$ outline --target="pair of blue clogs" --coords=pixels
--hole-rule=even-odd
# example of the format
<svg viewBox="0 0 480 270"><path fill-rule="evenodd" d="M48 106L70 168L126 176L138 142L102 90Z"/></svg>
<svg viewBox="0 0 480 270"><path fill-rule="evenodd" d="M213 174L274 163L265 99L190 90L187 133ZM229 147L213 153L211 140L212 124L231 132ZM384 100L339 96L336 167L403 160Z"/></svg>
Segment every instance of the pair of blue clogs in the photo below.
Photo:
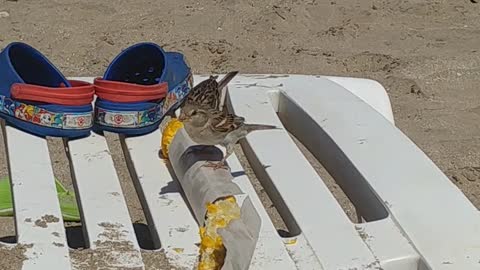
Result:
<svg viewBox="0 0 480 270"><path fill-rule="evenodd" d="M92 129L97 132L107 131L129 135L141 135L149 133L157 129L166 112L177 107L179 101L191 90L193 82L191 70L182 54L177 52L166 52L158 45L151 43L140 43L132 46L123 51L112 61L102 78L96 78L93 84L72 80L67 80L51 62L37 50L24 43L10 43L0 54L0 116L10 125L36 135L75 138L88 136ZM91 105L96 95L95 105Z"/></svg>

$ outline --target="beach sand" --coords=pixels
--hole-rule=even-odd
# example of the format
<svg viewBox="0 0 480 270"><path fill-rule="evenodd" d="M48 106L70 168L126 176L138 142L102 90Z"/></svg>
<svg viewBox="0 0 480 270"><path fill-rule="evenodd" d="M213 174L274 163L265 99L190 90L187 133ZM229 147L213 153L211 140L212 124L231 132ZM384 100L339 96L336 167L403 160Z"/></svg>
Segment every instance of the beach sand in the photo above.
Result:
<svg viewBox="0 0 480 270"><path fill-rule="evenodd" d="M188 1L118 0L114 5L107 1L41 0L0 1L0 45L0 49L12 41L21 41L31 44L45 54L66 76L101 76L109 63L121 50L134 43L144 41L156 42L168 50L176 50L184 52L195 74L225 73L234 69L244 73L288 73L343 76L369 78L379 81L387 90L391 99L397 126L417 144L467 196L478 208L480 203L480 92L478 88L480 71L480 19L480 5L467 0L455 1L397 1L309 0L305 1L287 0L244 1L226 0ZM139 232L145 227L145 218L128 173L116 135L108 135L108 141L129 207L130 214ZM70 174L62 143L57 139L48 139L56 177L70 185ZM353 221L356 213L341 190L306 150L306 155L334 193ZM236 152L240 158L277 227L286 230L280 218L237 147ZM0 223L0 238L5 241L11 241L14 234L13 218L1 218ZM163 256L148 253L149 269L168 269ZM0 146L0 177L8 174L3 146ZM78 224L69 224L71 239L80 241ZM148 237L143 236L140 244L148 250Z"/></svg>

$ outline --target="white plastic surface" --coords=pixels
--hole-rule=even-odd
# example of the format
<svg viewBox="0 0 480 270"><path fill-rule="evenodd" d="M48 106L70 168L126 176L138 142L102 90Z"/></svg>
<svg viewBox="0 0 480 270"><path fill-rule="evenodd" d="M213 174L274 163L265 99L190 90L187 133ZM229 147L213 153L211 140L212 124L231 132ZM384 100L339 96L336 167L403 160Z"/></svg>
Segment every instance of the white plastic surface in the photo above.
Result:
<svg viewBox="0 0 480 270"><path fill-rule="evenodd" d="M395 127L390 102L384 88L375 81L353 78L294 75L238 75L231 83L227 94L229 107L252 123L274 124L288 129L314 154L345 191L368 223L352 224L333 196L284 129L251 133L242 143L246 156L294 237L285 240L279 236L252 186L234 155L227 161L235 174L235 181L250 197L262 220L259 242L250 269L321 269L328 270L351 269L416 270L467 270L480 269L480 217L477 210L420 149ZM7 126L6 137L13 189L19 244L34 244L27 249L27 258L22 269L71 269L70 262L46 141ZM145 212L155 246L165 251L170 264L179 269L193 269L197 259L199 237L198 227L183 197L178 182L158 155L161 134L157 131L148 135L122 140L126 160ZM69 151L89 247L95 249L99 243L112 240L128 244L133 248L127 252L113 248L106 251L117 261L119 269L143 267L140 251L116 172L104 138L96 134L87 138L68 142ZM31 225L46 215L58 216L59 222L48 223L46 228ZM195 75L195 84L208 77ZM108 228L115 234L105 233L105 224L115 225ZM94 78L80 78L89 81Z"/></svg>
<svg viewBox="0 0 480 270"><path fill-rule="evenodd" d="M94 250L100 249L109 259L106 264L112 267L119 267L123 269L135 268L140 270L144 265L140 254L140 250L119 181L105 138L93 133L89 137L79 140L68 141L68 145L76 190L81 205L82 221L85 229L88 247Z"/></svg>
<svg viewBox="0 0 480 270"><path fill-rule="evenodd" d="M127 160L131 174L142 202L150 229L154 237L154 242L157 248L163 247L172 266L181 267L188 269L192 269L196 263L199 249L196 244L200 242L200 238L198 232L198 226L188 207L181 193L181 188L176 180L171 174L166 162L159 159L160 141L161 135L159 131L153 132L155 133L140 137L128 138L123 141L124 152L127 153Z"/></svg>
<svg viewBox="0 0 480 270"><path fill-rule="evenodd" d="M480 216L476 208L465 196L417 146L397 128L356 97L338 85L333 85L328 81L321 82L301 80L293 80L284 84L289 89L302 85L306 88L296 91L287 91L287 95L317 123L317 127L309 129L313 133L321 131L332 140L319 140L316 148L330 149L332 155L344 154L348 160L348 167L337 167L332 162L330 170L342 170L346 172L356 170L369 184L378 198L421 256L426 267L433 269L478 269L480 265ZM329 91L312 91L314 86L320 86ZM337 110L348 105L349 110ZM304 98L308 93L309 99Z"/></svg>
<svg viewBox="0 0 480 270"><path fill-rule="evenodd" d="M290 228L294 228L298 225L298 230L302 232L325 269L360 268L377 263L375 258L360 237L352 224L324 183L284 129L251 133L243 146L247 156L255 157L256 162L249 159L255 172L261 176L265 188L278 192L280 196L273 204L284 206L277 209L283 217L293 216L285 221ZM236 84L229 87L229 92L235 113L244 116L251 123L282 126L271 103L267 91L257 91L268 87ZM333 247L338 245L342 242L342 253ZM273 145L278 146L272 151Z"/></svg>
<svg viewBox="0 0 480 270"><path fill-rule="evenodd" d="M6 125L6 144L12 185L17 236L17 242L26 248L25 254L26 258L22 269L26 270L47 269L71 269L69 253L62 217L56 191L55 183L46 140L33 136Z"/></svg>

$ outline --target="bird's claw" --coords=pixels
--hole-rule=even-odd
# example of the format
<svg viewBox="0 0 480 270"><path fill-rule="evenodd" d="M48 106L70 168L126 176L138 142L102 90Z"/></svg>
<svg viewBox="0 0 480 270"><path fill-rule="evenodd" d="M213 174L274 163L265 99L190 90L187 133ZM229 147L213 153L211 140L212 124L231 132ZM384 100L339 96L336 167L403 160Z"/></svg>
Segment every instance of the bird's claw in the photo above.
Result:
<svg viewBox="0 0 480 270"><path fill-rule="evenodd" d="M209 161L202 165L202 167L208 167L213 169L214 170L220 169L224 169L228 170L229 168L228 166L224 164L225 163L221 161L217 162L216 162Z"/></svg>

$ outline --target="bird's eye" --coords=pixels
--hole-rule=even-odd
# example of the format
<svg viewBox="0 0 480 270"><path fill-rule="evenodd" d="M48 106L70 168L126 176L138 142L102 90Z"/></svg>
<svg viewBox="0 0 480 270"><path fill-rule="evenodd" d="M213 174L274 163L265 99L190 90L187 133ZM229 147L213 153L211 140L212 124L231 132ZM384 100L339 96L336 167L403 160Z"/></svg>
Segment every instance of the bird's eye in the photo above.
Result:
<svg viewBox="0 0 480 270"><path fill-rule="evenodd" d="M195 111L191 112L191 114L192 116L198 114L196 113L198 112Z"/></svg>

